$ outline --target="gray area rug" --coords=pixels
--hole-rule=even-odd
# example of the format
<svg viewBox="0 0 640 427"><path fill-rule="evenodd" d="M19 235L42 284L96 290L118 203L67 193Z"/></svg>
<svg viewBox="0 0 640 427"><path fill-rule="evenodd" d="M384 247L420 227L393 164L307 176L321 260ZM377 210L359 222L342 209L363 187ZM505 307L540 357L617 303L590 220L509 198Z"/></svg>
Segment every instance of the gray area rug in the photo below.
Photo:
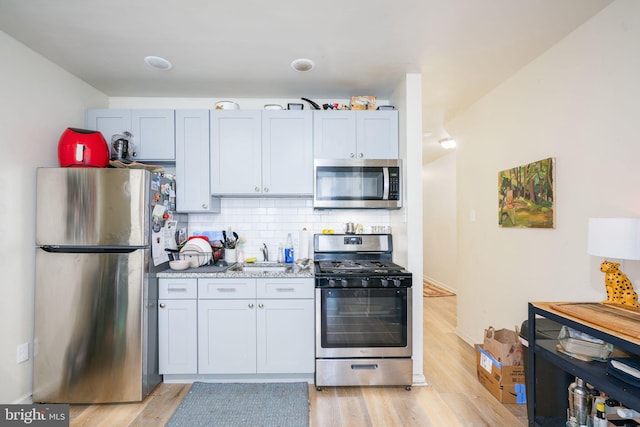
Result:
<svg viewBox="0 0 640 427"><path fill-rule="evenodd" d="M308 383L253 383L249 384L229 383L209 383L195 382L167 424L166 427L219 426L255 426L304 427L309 426L309 408Z"/></svg>

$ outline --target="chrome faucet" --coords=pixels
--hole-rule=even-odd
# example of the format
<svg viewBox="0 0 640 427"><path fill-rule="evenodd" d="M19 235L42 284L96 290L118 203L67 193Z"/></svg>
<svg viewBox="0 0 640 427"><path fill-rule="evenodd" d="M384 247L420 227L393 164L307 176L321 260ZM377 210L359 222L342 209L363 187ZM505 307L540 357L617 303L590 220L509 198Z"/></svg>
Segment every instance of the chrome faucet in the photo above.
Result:
<svg viewBox="0 0 640 427"><path fill-rule="evenodd" d="M264 242L263 245L260 249L263 255L263 259L265 262L269 261L269 253L267 245Z"/></svg>

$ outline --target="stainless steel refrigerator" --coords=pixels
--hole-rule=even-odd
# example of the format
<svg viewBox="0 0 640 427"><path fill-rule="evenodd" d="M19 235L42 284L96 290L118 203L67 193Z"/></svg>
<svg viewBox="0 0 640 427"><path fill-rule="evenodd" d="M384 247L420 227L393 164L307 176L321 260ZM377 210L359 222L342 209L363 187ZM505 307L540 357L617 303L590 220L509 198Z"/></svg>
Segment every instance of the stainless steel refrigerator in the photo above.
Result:
<svg viewBox="0 0 640 427"><path fill-rule="evenodd" d="M37 173L37 189L33 401L56 403L98 403L142 401L159 382L157 351L157 283L156 272L167 268L160 252L162 248L164 213L175 209L175 182L164 175L142 170L106 168L38 168Z"/></svg>

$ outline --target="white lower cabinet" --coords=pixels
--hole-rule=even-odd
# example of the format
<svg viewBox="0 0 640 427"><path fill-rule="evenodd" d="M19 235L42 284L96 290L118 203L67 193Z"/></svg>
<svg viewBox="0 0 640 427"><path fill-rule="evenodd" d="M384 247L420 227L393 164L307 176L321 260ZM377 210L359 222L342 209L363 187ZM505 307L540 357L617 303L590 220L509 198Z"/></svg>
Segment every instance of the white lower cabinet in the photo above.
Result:
<svg viewBox="0 0 640 427"><path fill-rule="evenodd" d="M168 279L160 279L160 303L165 305L159 309L160 374L179 374L204 376L209 375L266 375L313 374L315 367L314 330L314 282L312 278L202 278L173 281ZM197 289L197 301L191 292L186 292L181 299L176 297L181 283L186 288L187 282L191 291Z"/></svg>
<svg viewBox="0 0 640 427"><path fill-rule="evenodd" d="M270 278L266 279L199 279L198 324L198 368L200 374L268 374L313 373L315 365L314 336L314 288L313 279Z"/></svg>
<svg viewBox="0 0 640 427"><path fill-rule="evenodd" d="M196 372L198 360L197 347L197 279L159 279L159 286L158 335L159 355L159 374L187 374Z"/></svg>
<svg viewBox="0 0 640 427"><path fill-rule="evenodd" d="M203 374L226 374L230 373L241 374L255 373L256 347L256 309L254 300L199 300L198 305L199 346L198 357L198 373Z"/></svg>
<svg viewBox="0 0 640 427"><path fill-rule="evenodd" d="M264 373L313 373L315 368L314 333L313 323L314 301L309 299L299 300L259 300L257 314L257 372Z"/></svg>

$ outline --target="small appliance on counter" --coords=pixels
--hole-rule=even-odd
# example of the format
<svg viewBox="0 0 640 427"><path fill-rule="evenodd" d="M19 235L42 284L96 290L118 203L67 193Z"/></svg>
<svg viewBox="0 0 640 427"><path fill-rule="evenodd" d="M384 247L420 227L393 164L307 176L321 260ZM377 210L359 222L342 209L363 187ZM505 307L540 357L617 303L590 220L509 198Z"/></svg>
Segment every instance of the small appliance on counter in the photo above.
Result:
<svg viewBox="0 0 640 427"><path fill-rule="evenodd" d="M133 151L133 147L131 142L132 134L126 131L122 134L117 134L112 136L111 141L111 160L117 160L121 161L125 163L131 162L131 156L135 157L136 153Z"/></svg>
<svg viewBox="0 0 640 427"><path fill-rule="evenodd" d="M58 145L58 156L60 167L96 167L103 168L109 165L109 151L107 143L102 134L98 131L74 128L67 128L61 135Z"/></svg>

